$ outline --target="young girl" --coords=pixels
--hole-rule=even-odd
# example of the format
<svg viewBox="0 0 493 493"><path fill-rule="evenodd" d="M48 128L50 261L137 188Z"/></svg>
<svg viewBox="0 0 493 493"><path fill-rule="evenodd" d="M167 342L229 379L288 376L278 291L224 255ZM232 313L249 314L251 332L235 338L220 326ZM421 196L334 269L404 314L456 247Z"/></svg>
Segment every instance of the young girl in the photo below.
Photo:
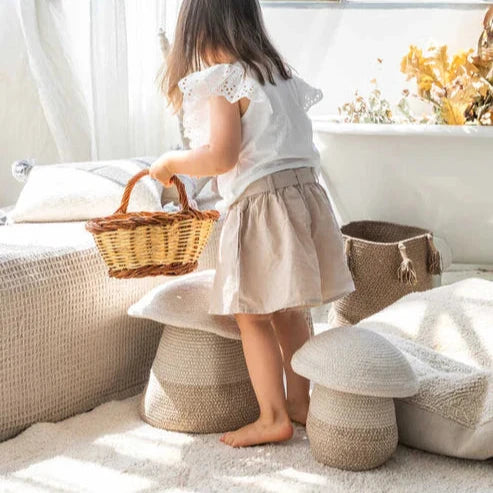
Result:
<svg viewBox="0 0 493 493"><path fill-rule="evenodd" d="M354 290L354 284L345 260L342 237L324 189L318 182L319 155L312 141L312 127L306 111L323 97L321 91L312 87L294 74L271 43L266 33L258 0L184 0L179 15L174 43L167 61L167 69L162 80L162 87L176 110L182 109L185 134L190 140L191 150L166 152L151 165L149 175L170 187L171 175L217 176L218 191L222 198L218 208L227 212L222 230L209 314L234 314L239 326L246 363L260 409L260 416L255 422L223 435L220 440L233 447L288 440L293 434L292 420L305 425L309 402L309 381L293 372L290 363L293 354L311 335L302 309L332 301ZM283 384L283 365L286 374L287 396Z"/></svg>

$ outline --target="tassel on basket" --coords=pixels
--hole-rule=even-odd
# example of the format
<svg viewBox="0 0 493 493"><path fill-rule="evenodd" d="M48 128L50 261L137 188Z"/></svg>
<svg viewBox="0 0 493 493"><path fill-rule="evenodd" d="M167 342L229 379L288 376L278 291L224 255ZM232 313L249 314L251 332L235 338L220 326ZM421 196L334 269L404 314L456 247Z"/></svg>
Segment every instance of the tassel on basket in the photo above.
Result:
<svg viewBox="0 0 493 493"><path fill-rule="evenodd" d="M417 282L417 277L413 262L412 261L407 254L406 246L401 242L398 245L399 251L402 258L402 261L398 269L397 274L398 278L400 282L409 284L414 286Z"/></svg>

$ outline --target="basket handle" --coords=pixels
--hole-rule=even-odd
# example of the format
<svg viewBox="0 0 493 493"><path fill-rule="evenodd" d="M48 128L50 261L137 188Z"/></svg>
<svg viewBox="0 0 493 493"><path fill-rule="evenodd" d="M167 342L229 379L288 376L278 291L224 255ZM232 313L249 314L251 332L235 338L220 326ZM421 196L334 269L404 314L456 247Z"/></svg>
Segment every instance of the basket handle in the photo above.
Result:
<svg viewBox="0 0 493 493"><path fill-rule="evenodd" d="M354 265L353 257L351 249L352 249L352 239L346 236L345 240L344 247L347 264L348 267L353 279L355 278Z"/></svg>
<svg viewBox="0 0 493 493"><path fill-rule="evenodd" d="M120 206L115 212L115 214L122 213L126 213L131 193L137 181L141 178L149 174L149 169L147 168L140 171L129 180L124 190ZM177 188L179 197L179 201L183 210L189 210L190 208L186 191L184 186L181 180L175 175L173 175L170 180Z"/></svg>
<svg viewBox="0 0 493 493"><path fill-rule="evenodd" d="M428 272L434 275L438 275L442 273L441 264L441 258L439 250L436 247L434 243L433 236L431 233L427 233L428 249L429 249L428 256Z"/></svg>

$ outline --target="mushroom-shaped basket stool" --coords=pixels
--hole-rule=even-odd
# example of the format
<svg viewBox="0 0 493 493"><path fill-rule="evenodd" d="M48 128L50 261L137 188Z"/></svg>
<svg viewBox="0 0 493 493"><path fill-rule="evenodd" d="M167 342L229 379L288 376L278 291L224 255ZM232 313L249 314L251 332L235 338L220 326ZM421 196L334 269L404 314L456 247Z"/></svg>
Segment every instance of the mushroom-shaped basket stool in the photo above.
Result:
<svg viewBox="0 0 493 493"><path fill-rule="evenodd" d="M153 320L163 323L163 333L140 405L140 414L143 420L156 427L178 431L202 433L215 433L232 430L256 420L259 415L259 407L250 379L243 352L239 328L233 316L221 316L208 314L210 293L212 289L214 270L205 270L184 275L155 288L127 310L129 315Z"/></svg>
<svg viewBox="0 0 493 493"><path fill-rule="evenodd" d="M143 420L156 427L172 430L205 433L221 432L235 429L255 420L259 414L258 402L251 384L243 353L241 341L223 337L206 331L166 325L150 372L149 380L142 398L139 411Z"/></svg>
<svg viewBox="0 0 493 493"><path fill-rule="evenodd" d="M330 466L348 470L365 470L380 466L390 457L397 447L398 435L393 397L405 397L415 394L418 389L417 379L405 356L385 338L372 331L355 327L338 327L316 335L304 344L293 356L291 363L295 372L313 381L314 385L307 418L306 429L312 453L316 460Z"/></svg>

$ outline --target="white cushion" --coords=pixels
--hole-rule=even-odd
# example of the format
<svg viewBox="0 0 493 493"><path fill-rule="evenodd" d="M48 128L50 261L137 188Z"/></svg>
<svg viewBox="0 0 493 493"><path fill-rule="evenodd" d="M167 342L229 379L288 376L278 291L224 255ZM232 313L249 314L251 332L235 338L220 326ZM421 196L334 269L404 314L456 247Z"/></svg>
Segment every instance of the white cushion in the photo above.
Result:
<svg viewBox="0 0 493 493"><path fill-rule="evenodd" d="M212 177L194 177L181 174L177 174L178 177L182 182L185 188L189 201L196 199L204 187L210 182ZM176 186L164 187L163 188L161 196L161 201L163 205L172 202L179 204L179 195ZM194 206L199 202L195 202L190 205Z"/></svg>
<svg viewBox="0 0 493 493"><path fill-rule="evenodd" d="M9 216L13 222L41 222L82 220L111 215L119 208L124 190L129 179L141 170L149 166L155 158L135 158L109 161L65 163L46 165L37 165L33 167L14 207ZM130 196L128 211L162 211L161 196L163 185L158 181L146 175L137 182Z"/></svg>
<svg viewBox="0 0 493 493"><path fill-rule="evenodd" d="M349 327L338 327L324 332L313 337L302 346L293 356L291 363L295 372L321 385L334 390L361 395L384 397L406 396L414 394L417 390L417 382L414 373L406 359L398 349L383 337L369 330Z"/></svg>
<svg viewBox="0 0 493 493"><path fill-rule="evenodd" d="M153 289L128 309L128 314L135 317L146 318L171 326L196 329L214 333L220 336L235 339L241 339L239 329L233 316L212 315L208 314L209 304L209 298L215 272L213 268L180 276L165 283Z"/></svg>
<svg viewBox="0 0 493 493"><path fill-rule="evenodd" d="M216 204L222 199L218 192L213 186L214 180L209 179L205 185L195 197L197 205L200 210L211 209L216 209ZM223 218L226 214L222 214Z"/></svg>
<svg viewBox="0 0 493 493"><path fill-rule="evenodd" d="M370 329L376 331L402 350L416 373L419 381L419 392L412 397L396 400L396 409L400 440L410 446L432 452L473 459L486 459L493 456L493 282L472 278L424 292L410 294L378 313L359 323L357 327Z"/></svg>

